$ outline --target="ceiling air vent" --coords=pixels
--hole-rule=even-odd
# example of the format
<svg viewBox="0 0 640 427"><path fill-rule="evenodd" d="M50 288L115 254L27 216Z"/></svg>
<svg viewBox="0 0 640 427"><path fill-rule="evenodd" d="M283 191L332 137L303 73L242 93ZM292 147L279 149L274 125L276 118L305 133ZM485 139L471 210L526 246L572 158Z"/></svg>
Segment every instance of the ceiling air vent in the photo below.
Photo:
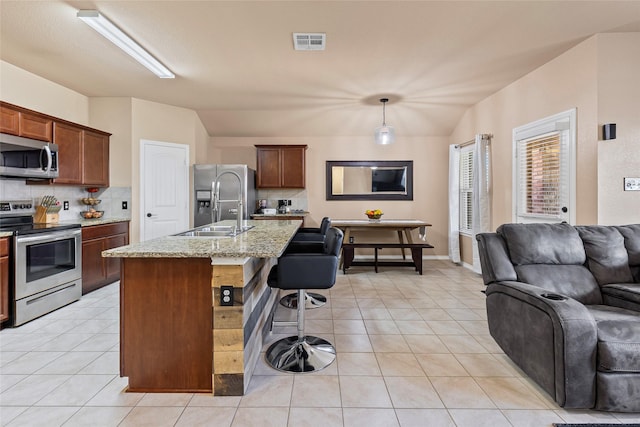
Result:
<svg viewBox="0 0 640 427"><path fill-rule="evenodd" d="M326 33L293 33L294 49L297 50L307 51L312 50L325 50L326 38Z"/></svg>

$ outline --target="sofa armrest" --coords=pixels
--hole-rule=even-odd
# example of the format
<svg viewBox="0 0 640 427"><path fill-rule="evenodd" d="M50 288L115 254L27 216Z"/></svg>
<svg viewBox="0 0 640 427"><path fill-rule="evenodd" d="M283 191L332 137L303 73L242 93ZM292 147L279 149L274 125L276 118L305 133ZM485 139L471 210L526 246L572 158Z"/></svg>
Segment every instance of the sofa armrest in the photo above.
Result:
<svg viewBox="0 0 640 427"><path fill-rule="evenodd" d="M602 286L601 290L603 298L604 304L632 310L636 311L640 311L640 283L620 283L616 284L609 284Z"/></svg>
<svg viewBox="0 0 640 427"><path fill-rule="evenodd" d="M487 310L490 333L508 356L546 391L552 396L559 405L568 408L589 408L595 405L596 352L597 346L597 326L595 320L584 305L573 299L554 294L536 286L520 282L507 281L490 284L487 288Z"/></svg>
<svg viewBox="0 0 640 427"><path fill-rule="evenodd" d="M509 256L507 247L503 238L496 233L481 233L476 235L483 279L485 285L495 282L508 280L513 281L517 280L517 275Z"/></svg>

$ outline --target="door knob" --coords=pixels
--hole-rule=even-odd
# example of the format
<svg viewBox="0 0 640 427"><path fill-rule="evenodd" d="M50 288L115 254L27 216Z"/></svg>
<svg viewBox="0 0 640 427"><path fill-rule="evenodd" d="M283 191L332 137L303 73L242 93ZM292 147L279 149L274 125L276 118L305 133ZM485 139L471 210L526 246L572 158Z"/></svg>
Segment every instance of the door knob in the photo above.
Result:
<svg viewBox="0 0 640 427"><path fill-rule="evenodd" d="M151 217L154 216L150 213L147 213L146 215L147 217Z"/></svg>
<svg viewBox="0 0 640 427"><path fill-rule="evenodd" d="M568 211L567 207L562 207L561 209L563 213L566 213Z"/></svg>

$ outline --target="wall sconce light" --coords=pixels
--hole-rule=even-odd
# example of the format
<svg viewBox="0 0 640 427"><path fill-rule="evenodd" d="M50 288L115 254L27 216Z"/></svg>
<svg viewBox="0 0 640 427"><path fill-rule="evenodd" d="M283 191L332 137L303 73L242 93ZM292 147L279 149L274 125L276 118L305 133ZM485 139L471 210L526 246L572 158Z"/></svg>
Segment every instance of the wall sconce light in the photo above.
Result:
<svg viewBox="0 0 640 427"><path fill-rule="evenodd" d="M609 140L616 139L616 126L615 122L610 124L604 124L603 127L603 140Z"/></svg>

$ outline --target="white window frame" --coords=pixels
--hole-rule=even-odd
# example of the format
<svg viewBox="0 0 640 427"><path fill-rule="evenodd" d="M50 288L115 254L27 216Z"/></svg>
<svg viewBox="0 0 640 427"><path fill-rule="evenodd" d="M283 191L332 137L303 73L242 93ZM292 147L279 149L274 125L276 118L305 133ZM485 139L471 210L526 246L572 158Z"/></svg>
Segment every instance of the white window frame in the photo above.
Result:
<svg viewBox="0 0 640 427"><path fill-rule="evenodd" d="M529 223L542 222L548 223L565 221L574 225L576 221L576 109L574 108L527 124L513 129L512 152L513 159L512 192L512 218L513 222ZM561 159L562 201L563 206L567 206L567 212L557 216L526 214L520 206L524 198L520 191L520 181L519 177L521 173L518 155L518 142L554 133L559 131L562 135L563 151L567 157Z"/></svg>
<svg viewBox="0 0 640 427"><path fill-rule="evenodd" d="M464 235L473 235L473 225L472 221L473 215L473 185L474 163L473 159L474 153L475 143L467 145L460 148L460 159L459 198L459 215L460 233ZM464 164L466 156L470 157L468 160L471 166L471 173L469 177L468 187L465 186L463 177L464 171ZM464 215L468 212L470 217L465 221ZM470 197L466 199L465 195L470 195ZM467 227L464 226L466 222Z"/></svg>

